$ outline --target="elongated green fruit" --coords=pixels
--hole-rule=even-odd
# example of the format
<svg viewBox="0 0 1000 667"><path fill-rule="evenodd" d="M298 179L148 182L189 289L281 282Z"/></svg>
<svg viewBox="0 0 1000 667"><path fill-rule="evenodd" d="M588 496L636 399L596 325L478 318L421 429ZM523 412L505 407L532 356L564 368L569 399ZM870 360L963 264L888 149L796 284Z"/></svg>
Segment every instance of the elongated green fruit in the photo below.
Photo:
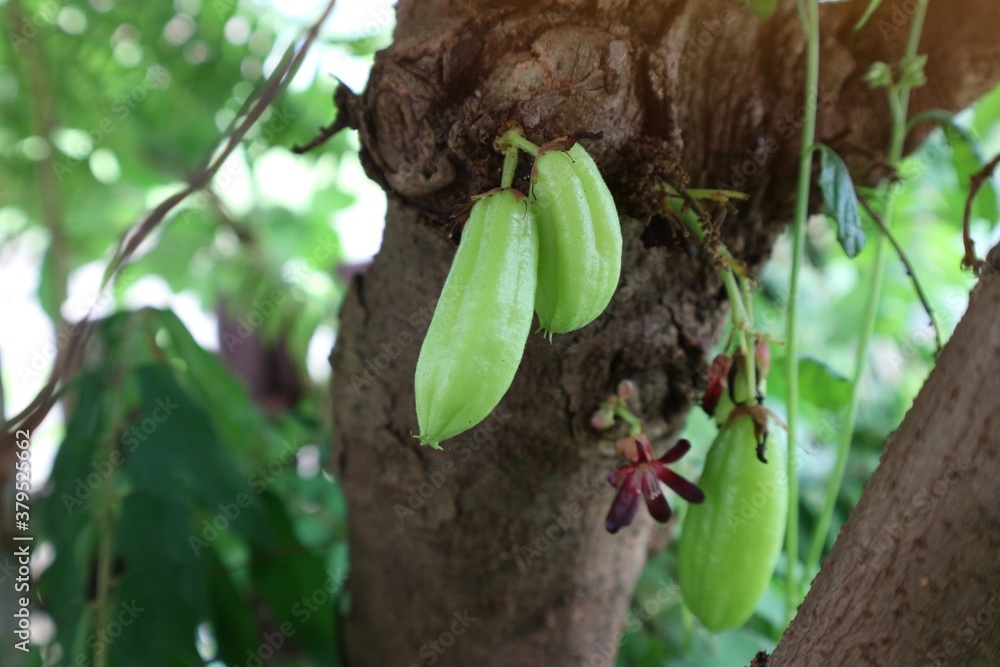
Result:
<svg viewBox="0 0 1000 667"><path fill-rule="evenodd" d="M509 387L520 362L531 326L537 277L538 238L534 217L522 194L513 189L501 189L481 198L474 205L419 355L415 377L416 408L422 443L433 446L478 424L494 409Z"/></svg>
<svg viewBox="0 0 1000 667"><path fill-rule="evenodd" d="M619 281L622 251L621 227L613 198L591 157L580 144L574 144L568 151L556 149L543 150L535 160L532 185L533 207L537 212L539 232L539 270L535 305L542 328L549 333L565 333L581 328L598 317L610 302Z"/></svg>
<svg viewBox="0 0 1000 667"><path fill-rule="evenodd" d="M770 581L782 547L787 509L787 458L784 445L771 438L767 449L768 463L758 461L754 416L740 413L721 431L710 449L698 484L705 494L705 502L689 506L683 525L678 557L679 582L687 607L713 632L739 627L749 619Z"/></svg>

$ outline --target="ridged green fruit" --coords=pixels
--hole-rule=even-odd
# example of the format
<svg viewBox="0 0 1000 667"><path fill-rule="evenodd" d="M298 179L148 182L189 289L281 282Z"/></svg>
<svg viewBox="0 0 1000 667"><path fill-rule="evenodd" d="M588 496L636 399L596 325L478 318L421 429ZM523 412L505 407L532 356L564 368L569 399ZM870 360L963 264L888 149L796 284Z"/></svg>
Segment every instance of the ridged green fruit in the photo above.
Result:
<svg viewBox="0 0 1000 667"><path fill-rule="evenodd" d="M434 446L478 424L489 415L509 388L520 362L531 326L537 278L538 240L534 216L522 194L511 188L489 193L474 204L419 355L415 377L415 399L421 442Z"/></svg>
<svg viewBox="0 0 1000 667"><path fill-rule="evenodd" d="M757 459L756 451L755 420L750 414L742 414L733 418L719 434L708 452L703 473L698 483L705 495L704 503L688 507L679 544L678 561L679 582L686 605L711 631L717 632L741 626L749 619L770 582L782 547L787 513L787 454L783 444L770 437L767 464Z"/></svg>
<svg viewBox="0 0 1000 667"><path fill-rule="evenodd" d="M595 319L604 311L615 291L620 277L622 250L621 226L614 200L593 160L578 142L568 150L553 149L543 150L535 160L532 179L533 208L537 211L539 234L539 269L535 306L541 326L548 333L565 333L581 328Z"/></svg>

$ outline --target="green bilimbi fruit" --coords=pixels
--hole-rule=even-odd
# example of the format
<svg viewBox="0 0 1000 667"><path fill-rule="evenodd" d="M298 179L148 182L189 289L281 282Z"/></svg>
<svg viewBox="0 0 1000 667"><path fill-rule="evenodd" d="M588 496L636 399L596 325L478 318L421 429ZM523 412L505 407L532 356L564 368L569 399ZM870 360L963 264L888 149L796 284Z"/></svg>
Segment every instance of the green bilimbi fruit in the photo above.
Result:
<svg viewBox="0 0 1000 667"><path fill-rule="evenodd" d="M422 443L433 446L476 425L488 416L509 388L520 362L531 326L537 278L538 242L535 218L520 192L507 188L488 193L474 204L419 355L415 377L416 409Z"/></svg>
<svg viewBox="0 0 1000 667"><path fill-rule="evenodd" d="M568 150L543 147L535 161L532 178L533 207L537 213L539 234L539 267L535 306L541 326L548 334L569 332L581 328L595 319L604 311L614 293L620 277L622 250L621 228L614 200L593 160L578 142Z"/></svg>
<svg viewBox="0 0 1000 667"><path fill-rule="evenodd" d="M768 437L760 422L768 417L762 407L729 406L729 415L710 449L698 485L705 493L705 502L688 507L678 550L679 584L688 607L713 633L738 627L749 619L770 582L782 547L787 515L787 454L784 442ZM736 388L745 386L744 376L736 372ZM761 462L766 444L767 462Z"/></svg>

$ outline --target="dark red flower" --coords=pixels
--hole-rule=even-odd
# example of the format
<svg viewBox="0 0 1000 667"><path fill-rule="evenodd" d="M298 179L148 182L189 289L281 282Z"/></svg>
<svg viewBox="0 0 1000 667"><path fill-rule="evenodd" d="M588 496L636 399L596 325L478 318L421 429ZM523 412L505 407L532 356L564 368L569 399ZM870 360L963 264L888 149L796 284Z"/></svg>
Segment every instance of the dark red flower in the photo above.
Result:
<svg viewBox="0 0 1000 667"><path fill-rule="evenodd" d="M712 362L709 375L709 379L701 405L706 413L710 416L714 416L715 410L722 393L728 387L728 377L733 361L732 356L721 354L715 357Z"/></svg>
<svg viewBox="0 0 1000 667"><path fill-rule="evenodd" d="M667 468L667 464L676 462L688 452L691 445L687 440L680 440L659 459L653 459L652 446L643 434L618 441L618 450L632 461L608 474L608 482L619 490L604 523L607 529L612 534L633 522L639 505L640 496L644 497L647 508L654 519L664 524L672 515L661 485L665 484L688 502L701 503L704 499L704 493L694 484Z"/></svg>

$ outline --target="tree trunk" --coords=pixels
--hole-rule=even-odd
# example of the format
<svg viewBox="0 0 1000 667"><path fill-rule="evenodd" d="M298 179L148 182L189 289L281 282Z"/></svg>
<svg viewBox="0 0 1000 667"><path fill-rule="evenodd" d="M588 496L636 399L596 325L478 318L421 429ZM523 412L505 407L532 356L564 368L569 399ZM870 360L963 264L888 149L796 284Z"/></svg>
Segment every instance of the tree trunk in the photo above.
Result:
<svg viewBox="0 0 1000 667"><path fill-rule="evenodd" d="M979 284L973 291L967 311L899 429L888 438L881 463L866 487L798 613L767 666L837 664L864 665L969 665L994 666L1000 664L1000 368L1000 250L999 245L991 253Z"/></svg>
<svg viewBox="0 0 1000 667"><path fill-rule="evenodd" d="M722 231L728 247L754 267L764 260L790 206L799 141L803 40L793 7L785 2L769 22L759 23L739 0L707 2L583 0L459 3L443 0L400 0L395 44L379 56L364 95L337 94L342 123L360 129L366 170L390 193L384 245L368 274L356 278L343 308L334 365L335 456L348 504L352 566L347 648L351 667L426 664L491 666L612 664L634 582L645 560L653 526L646 516L614 537L606 534L602 523L613 494L604 477L615 461L610 443L588 427L589 416L622 379L632 379L640 389L643 415L661 450L678 431L705 374L706 354L719 333L726 308L721 286L707 257L683 255L657 211L653 188L665 180L745 190L754 198ZM455 248L449 211L499 184L501 158L491 145L508 120L519 120L536 143L574 132L601 133L587 144L619 202L625 243L621 286L604 316L581 331L549 342L533 335L512 387L488 422L435 451L417 446L412 377L419 348ZM908 20L889 22L901 9L888 1L863 32L850 30L865 2L823 6L824 47L819 139L836 142L862 181L871 157L850 147L885 146L889 126L883 91L869 91L860 79L873 60L894 60L902 52ZM993 0L967 0L931 9L923 51L929 53L931 85L917 93L911 109L964 107L1000 76L1000 52L991 37L976 31L1000 15ZM515 184L525 187L526 164Z"/></svg>

